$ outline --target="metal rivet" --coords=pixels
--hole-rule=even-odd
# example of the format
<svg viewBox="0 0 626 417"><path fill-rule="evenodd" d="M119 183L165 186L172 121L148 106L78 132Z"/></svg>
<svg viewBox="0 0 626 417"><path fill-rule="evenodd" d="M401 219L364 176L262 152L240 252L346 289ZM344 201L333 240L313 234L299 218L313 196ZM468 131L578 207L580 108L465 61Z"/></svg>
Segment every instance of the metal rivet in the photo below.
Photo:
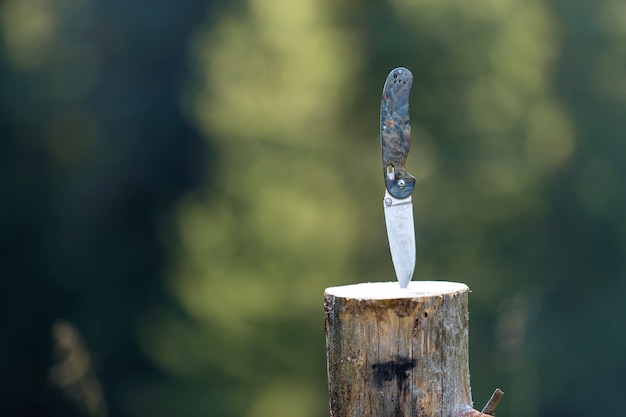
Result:
<svg viewBox="0 0 626 417"><path fill-rule="evenodd" d="M386 198L385 197L384 202L386 206L391 206L392 204L392 199L390 198Z"/></svg>
<svg viewBox="0 0 626 417"><path fill-rule="evenodd" d="M385 125L383 125L382 129L385 130L387 130L389 128Z"/></svg>
<svg viewBox="0 0 626 417"><path fill-rule="evenodd" d="M401 69L397 71L399 72L397 73L402 74L403 72L403 70Z"/></svg>
<svg viewBox="0 0 626 417"><path fill-rule="evenodd" d="M400 189L404 189L406 185L405 180L401 179L399 179L397 183L397 184Z"/></svg>

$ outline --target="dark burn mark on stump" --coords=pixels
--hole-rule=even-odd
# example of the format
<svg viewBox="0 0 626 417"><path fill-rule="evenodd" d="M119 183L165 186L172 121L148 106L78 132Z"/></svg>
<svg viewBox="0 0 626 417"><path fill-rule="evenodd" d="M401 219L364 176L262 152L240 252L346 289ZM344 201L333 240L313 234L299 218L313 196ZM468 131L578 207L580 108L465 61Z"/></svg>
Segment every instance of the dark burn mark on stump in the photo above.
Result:
<svg viewBox="0 0 626 417"><path fill-rule="evenodd" d="M396 360L372 365L372 367L375 384L380 388L382 387L384 382L387 382L397 380L399 388L403 387L405 382L409 375L408 371L415 367L416 363L415 359L399 358Z"/></svg>
<svg viewBox="0 0 626 417"><path fill-rule="evenodd" d="M406 409L406 399L409 395L410 380L410 371L416 366L416 359L399 357L391 361L372 365L373 375L374 382L378 390L383 391L383 387L386 383L395 382L397 391L393 394L393 389L387 393L391 394L387 401L391 400L391 403L385 405L386 414L391 417L405 417L413 413Z"/></svg>

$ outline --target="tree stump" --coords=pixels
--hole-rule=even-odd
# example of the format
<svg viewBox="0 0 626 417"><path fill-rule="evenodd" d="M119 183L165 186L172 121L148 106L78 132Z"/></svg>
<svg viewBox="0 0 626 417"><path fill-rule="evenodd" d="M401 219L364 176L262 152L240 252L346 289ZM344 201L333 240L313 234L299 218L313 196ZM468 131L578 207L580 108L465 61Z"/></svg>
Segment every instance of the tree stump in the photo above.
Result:
<svg viewBox="0 0 626 417"><path fill-rule="evenodd" d="M325 292L325 321L330 417L490 417L472 408L468 359L468 288L465 284L449 282L417 281L411 282L407 289L401 289L397 282L370 283L327 288Z"/></svg>

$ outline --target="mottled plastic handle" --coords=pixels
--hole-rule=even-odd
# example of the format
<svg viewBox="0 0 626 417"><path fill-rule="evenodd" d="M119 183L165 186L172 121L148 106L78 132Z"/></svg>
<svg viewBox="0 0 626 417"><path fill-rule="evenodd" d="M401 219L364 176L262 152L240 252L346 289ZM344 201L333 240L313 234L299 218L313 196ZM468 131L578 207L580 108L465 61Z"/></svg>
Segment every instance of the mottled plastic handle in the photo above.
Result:
<svg viewBox="0 0 626 417"><path fill-rule="evenodd" d="M415 178L406 171L405 164L410 145L409 102L409 95L413 81L413 75L408 69L400 67L391 71L386 80L383 90L381 105L381 141L383 169L387 191L396 198L406 198L411 194L415 186Z"/></svg>

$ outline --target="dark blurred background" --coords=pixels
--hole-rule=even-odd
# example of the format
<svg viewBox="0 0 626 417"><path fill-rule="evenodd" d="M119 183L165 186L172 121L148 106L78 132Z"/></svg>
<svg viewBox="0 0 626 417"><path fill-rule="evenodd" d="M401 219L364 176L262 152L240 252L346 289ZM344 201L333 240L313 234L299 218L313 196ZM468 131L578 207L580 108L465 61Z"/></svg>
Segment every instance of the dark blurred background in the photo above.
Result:
<svg viewBox="0 0 626 417"><path fill-rule="evenodd" d="M413 143L407 167L418 179L414 197L418 258L415 278L460 281L470 285L470 365L474 400L480 408L496 386L506 391L498 414L511 417L621 415L623 406L615 394L626 390L626 256L626 199L621 185L626 169L626 3L618 0L583 1L415 0L239 0L235 1L5 0L0 3L0 399L0 416L319 417L327 415L322 297L325 287L356 282L394 280L381 209L383 189L378 133L380 94L387 73L396 66L407 66L416 76L411 98Z"/></svg>

